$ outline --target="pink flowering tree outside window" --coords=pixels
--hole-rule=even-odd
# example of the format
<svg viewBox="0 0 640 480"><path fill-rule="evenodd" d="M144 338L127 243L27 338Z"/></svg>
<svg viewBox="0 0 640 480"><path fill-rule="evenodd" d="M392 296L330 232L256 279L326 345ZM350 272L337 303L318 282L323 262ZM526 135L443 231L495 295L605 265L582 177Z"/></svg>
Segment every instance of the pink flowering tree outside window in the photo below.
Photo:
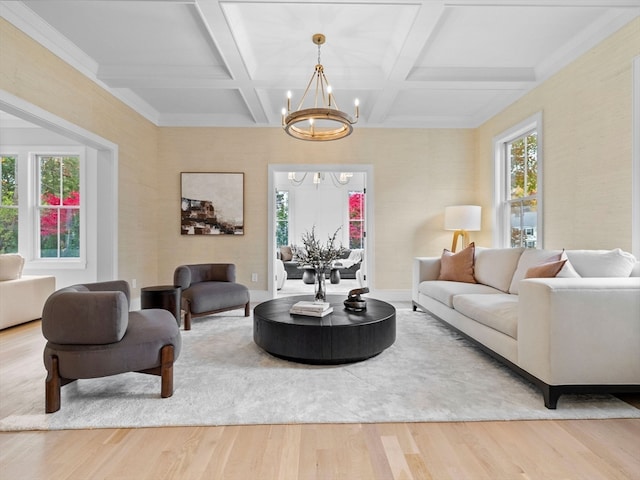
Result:
<svg viewBox="0 0 640 480"><path fill-rule="evenodd" d="M40 166L40 205L39 209L40 219L40 256L44 258L75 257L80 257L80 204L81 198L79 190L79 159L75 157L57 157L41 156L39 160Z"/></svg>
<svg viewBox="0 0 640 480"><path fill-rule="evenodd" d="M364 192L349 192L349 249L364 248L364 214L365 210L364 197Z"/></svg>

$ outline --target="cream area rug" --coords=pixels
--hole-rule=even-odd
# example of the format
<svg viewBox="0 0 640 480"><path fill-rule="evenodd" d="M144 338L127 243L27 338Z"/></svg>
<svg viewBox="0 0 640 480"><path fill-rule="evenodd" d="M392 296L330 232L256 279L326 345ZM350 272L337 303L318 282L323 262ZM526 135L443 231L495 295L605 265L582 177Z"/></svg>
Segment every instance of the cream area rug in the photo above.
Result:
<svg viewBox="0 0 640 480"><path fill-rule="evenodd" d="M130 373L100 379L80 380L62 388L62 409L54 414L44 415L44 382L29 387L25 394L23 411L0 419L0 430L55 429L254 424L467 421L533 419L640 418L640 410L610 395L566 395L560 397L557 410L546 409L540 392L532 385L483 353L429 315L406 308L397 310L397 338L395 344L376 357L357 363L335 366L310 366L278 359L261 350L252 340L252 318L245 318L240 311L195 319L191 331L182 331L182 352L174 367L174 396L161 400L159 377Z"/></svg>

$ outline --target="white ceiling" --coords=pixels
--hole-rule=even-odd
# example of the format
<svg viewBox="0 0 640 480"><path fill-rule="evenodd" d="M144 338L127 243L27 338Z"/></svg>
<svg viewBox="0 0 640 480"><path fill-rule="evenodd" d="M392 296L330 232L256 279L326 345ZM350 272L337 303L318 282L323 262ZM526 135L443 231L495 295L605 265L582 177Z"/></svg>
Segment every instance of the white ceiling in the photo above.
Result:
<svg viewBox="0 0 640 480"><path fill-rule="evenodd" d="M354 98L360 99L360 127L476 127L583 53L640 14L640 0L406 0L342 1L152 0L68 1L0 1L1 15L53 51L159 126L279 126L287 89L292 91L294 107L305 89L317 60L317 48L310 39L314 33L324 33L328 40L321 50L321 59L340 108L351 113Z"/></svg>

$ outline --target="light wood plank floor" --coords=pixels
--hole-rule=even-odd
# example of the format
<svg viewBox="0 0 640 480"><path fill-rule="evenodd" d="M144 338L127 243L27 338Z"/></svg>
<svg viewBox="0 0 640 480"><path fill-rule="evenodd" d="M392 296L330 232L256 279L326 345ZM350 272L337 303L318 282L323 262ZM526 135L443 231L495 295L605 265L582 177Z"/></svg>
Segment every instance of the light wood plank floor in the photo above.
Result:
<svg viewBox="0 0 640 480"><path fill-rule="evenodd" d="M585 480L640 479L640 419L615 419L609 420L371 424L246 426L132 429L110 429L0 433L0 480L115 479L122 480L167 479L226 479L231 480L310 479L378 480L413 479L568 479ZM38 321L0 332L0 416L9 415L22 400L18 392L21 382L45 380L41 357L43 342ZM630 403L638 403L638 397L629 397Z"/></svg>

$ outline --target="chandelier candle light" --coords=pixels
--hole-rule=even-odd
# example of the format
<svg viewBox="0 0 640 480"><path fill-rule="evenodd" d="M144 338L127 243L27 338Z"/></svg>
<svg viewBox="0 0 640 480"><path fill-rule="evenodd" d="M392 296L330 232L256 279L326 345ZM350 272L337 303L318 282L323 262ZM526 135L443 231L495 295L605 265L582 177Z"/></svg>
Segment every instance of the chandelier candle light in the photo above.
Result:
<svg viewBox="0 0 640 480"><path fill-rule="evenodd" d="M282 109L282 125L287 134L297 139L313 141L327 141L341 139L351 134L353 130L353 124L357 123L359 116L359 100L355 99L355 117L352 117L338 108L332 88L325 75L323 66L320 61L320 48L327 38L322 34L313 34L312 40L318 47L318 61L312 75L296 110L291 111L291 103L292 93L287 91L287 107ZM303 108L305 99L310 90L315 79L315 91L313 107Z"/></svg>

